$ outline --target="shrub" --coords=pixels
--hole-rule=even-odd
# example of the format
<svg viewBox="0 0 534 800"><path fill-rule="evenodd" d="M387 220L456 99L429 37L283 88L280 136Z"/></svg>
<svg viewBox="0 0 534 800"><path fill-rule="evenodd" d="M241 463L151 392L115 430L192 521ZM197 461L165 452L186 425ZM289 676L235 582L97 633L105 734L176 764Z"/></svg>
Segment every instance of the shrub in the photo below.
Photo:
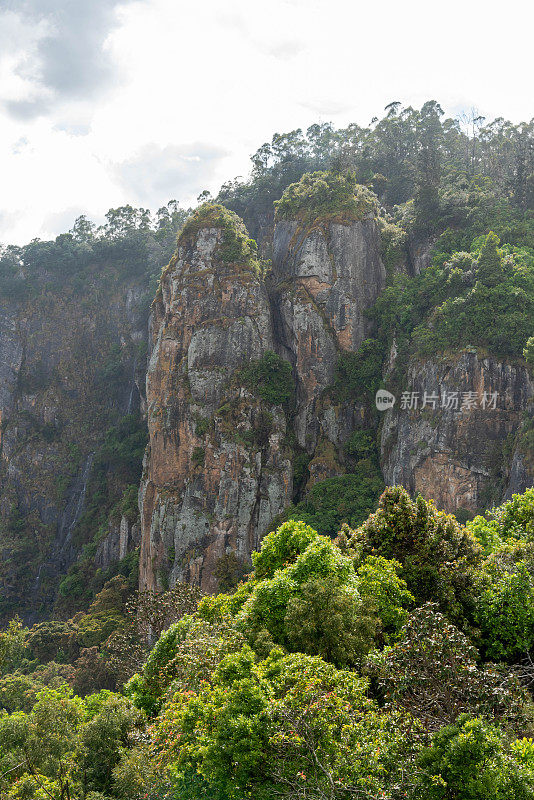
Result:
<svg viewBox="0 0 534 800"><path fill-rule="evenodd" d="M375 556L367 556L357 569L359 591L362 598L376 613L381 622L382 632L387 639L398 632L408 616L407 609L414 604L414 597L407 589L405 581L397 574L403 568L399 562Z"/></svg>
<svg viewBox="0 0 534 800"><path fill-rule="evenodd" d="M472 572L482 561L482 551L472 534L460 527L453 516L437 511L432 501L427 502L421 497L411 500L406 490L400 487L388 487L380 498L377 511L357 529L348 535L348 547L356 555L357 561L369 555L376 555L399 561L402 565L401 576L418 602L437 601L442 609L454 619L461 619L470 607Z"/></svg>
<svg viewBox="0 0 534 800"><path fill-rule="evenodd" d="M351 172L343 173L319 172L303 174L299 182L288 185L279 201L275 201L276 215L277 219L289 219L297 217L305 224L310 224L318 218L328 217L345 221L360 220L368 215L376 216L378 212L377 198L371 191L357 182L355 174Z"/></svg>
<svg viewBox="0 0 534 800"><path fill-rule="evenodd" d="M356 352L343 353L339 358L336 367L334 382L334 388L337 396L341 399L359 400L366 399L373 399L382 379L382 366L385 352L383 344L377 339L369 338L364 340Z"/></svg>
<svg viewBox="0 0 534 800"><path fill-rule="evenodd" d="M488 657L496 659L515 658L529 651L534 643L534 543L503 544L488 557L476 577L476 591L475 619L481 631L481 644Z"/></svg>
<svg viewBox="0 0 534 800"><path fill-rule="evenodd" d="M251 361L249 365L239 372L238 379L248 388L259 396L262 400L270 405L280 405L286 403L292 398L294 391L294 381L290 364L272 351L267 351L259 360Z"/></svg>
<svg viewBox="0 0 534 800"><path fill-rule="evenodd" d="M401 721L393 715L382 714L365 696L365 682L353 673L338 670L320 659L299 654L286 656L276 650L258 664L250 648L245 647L223 659L215 671L212 684L193 694L177 694L167 706L157 724L154 750L170 769L160 780L172 789L172 796L180 800L194 795L221 798L254 796L265 797L332 796L332 784L339 796L358 794L363 789L372 796L399 778L399 766L409 754L408 736Z"/></svg>
<svg viewBox="0 0 534 800"><path fill-rule="evenodd" d="M354 526L360 525L376 507L380 494L384 487L380 471L374 459L364 458L354 465L354 472L316 482L307 493L304 500L289 506L284 513L284 517L303 521L325 534L334 537L344 523Z"/></svg>
<svg viewBox="0 0 534 800"><path fill-rule="evenodd" d="M456 722L435 733L431 745L423 750L418 760L419 771L413 798L425 797L429 800L497 800L502 797L508 800L527 800L534 792L534 755L531 740L519 740L509 743L500 729L476 717L461 715Z"/></svg>
<svg viewBox="0 0 534 800"><path fill-rule="evenodd" d="M205 448L201 446L195 446L192 451L191 462L193 467L201 467L204 465L205 457Z"/></svg>
<svg viewBox="0 0 534 800"><path fill-rule="evenodd" d="M375 651L368 657L367 668L379 693L387 702L399 704L410 714L420 719L428 730L437 730L444 725L453 723L460 714L467 712L483 716L490 721L502 723L511 729L523 733L532 729L532 701L513 673L500 666L491 665L478 666L479 654L468 638L439 612L436 604L428 603L411 613L396 643L380 652Z"/></svg>

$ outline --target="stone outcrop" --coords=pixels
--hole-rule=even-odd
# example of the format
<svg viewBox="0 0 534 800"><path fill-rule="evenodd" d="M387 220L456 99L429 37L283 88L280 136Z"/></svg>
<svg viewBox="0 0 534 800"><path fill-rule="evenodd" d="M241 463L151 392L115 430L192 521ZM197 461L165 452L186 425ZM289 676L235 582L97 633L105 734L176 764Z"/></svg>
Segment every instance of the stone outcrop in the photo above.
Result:
<svg viewBox="0 0 534 800"><path fill-rule="evenodd" d="M175 256L163 275L153 311L152 346L147 376L148 425L150 438L140 496L143 531L140 564L140 585L151 589L183 579L198 583L206 592L215 589L217 564L230 551L246 563L270 522L291 500L291 463L284 442L287 421L281 407L267 409L250 386L244 386L239 372L274 348L270 309L266 289L253 259L247 256L248 241L242 224L234 214L215 209L191 232L187 227L181 235ZM236 236L238 254L225 255L225 238Z"/></svg>
<svg viewBox="0 0 534 800"><path fill-rule="evenodd" d="M105 570L117 562L122 560L133 550L140 545L140 540L141 536L139 519L133 522L122 514L120 521L110 521L108 533L98 544L94 558L95 565L100 569Z"/></svg>
<svg viewBox="0 0 534 800"><path fill-rule="evenodd" d="M297 380L297 408L294 424L298 444L312 455L321 438L325 438L337 448L344 442L343 429L350 433L355 427L354 413L361 417L363 412L357 398L345 408L333 408L323 402L324 391L332 384L338 353L357 350L370 331L370 322L364 314L374 303L385 284L386 274L380 255L380 236L376 219L369 214L366 219L341 224L319 219L310 227L302 229L297 220L281 220L275 228L273 250L273 275L275 286L273 294L277 337L283 351L293 364Z"/></svg>
<svg viewBox="0 0 534 800"><path fill-rule="evenodd" d="M153 310L150 357L147 378L149 442L140 494L142 529L140 584L143 588L158 588L181 579L192 581L208 592L217 588L218 563L230 552L246 563L274 519L293 499L291 434L309 457L309 484L344 471L339 462L343 444L354 430L366 424L366 409L357 399L335 405L328 396L339 352L356 350L370 329L363 312L373 304L386 279L379 251L379 232L374 218L344 224L324 222L302 231L297 221L280 221L275 228L273 266L268 286L247 259L224 259L226 225L233 225L233 235L246 241L246 231L237 217L214 207L181 233L176 254L163 275ZM294 407L267 406L241 378L242 368L273 350L291 364L297 389Z"/></svg>
<svg viewBox="0 0 534 800"><path fill-rule="evenodd" d="M386 484L401 484L410 491L434 499L439 507L451 512L461 509L471 513L488 507L514 492L523 491L533 483L533 469L522 449L522 433L525 416L533 413L534 386L524 366L503 362L493 357L478 355L476 351L466 351L455 355L440 356L422 361L414 359L410 363L402 390L410 393L403 403L408 406L417 402L418 408L401 408L402 398L398 391L396 405L385 413L381 433L382 466ZM437 401L430 401L430 395L438 395ZM425 391L429 397L423 409ZM458 408L453 393L457 393Z"/></svg>

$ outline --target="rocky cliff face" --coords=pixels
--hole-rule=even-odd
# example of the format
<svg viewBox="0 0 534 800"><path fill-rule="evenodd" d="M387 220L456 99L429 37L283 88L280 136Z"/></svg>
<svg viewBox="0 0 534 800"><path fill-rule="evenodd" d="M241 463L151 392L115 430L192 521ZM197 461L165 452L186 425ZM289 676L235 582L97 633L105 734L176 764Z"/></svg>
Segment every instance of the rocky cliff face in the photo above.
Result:
<svg viewBox="0 0 534 800"><path fill-rule="evenodd" d="M396 405L385 413L381 433L381 446L383 473L387 484L401 484L410 491L435 500L438 506L454 513L460 509L471 513L488 507L514 492L521 492L533 484L534 470L525 450L523 436L533 412L534 386L524 366L508 363L471 351L422 361L413 359L409 366L402 389L409 393L403 401L398 391Z"/></svg>
<svg viewBox="0 0 534 800"><path fill-rule="evenodd" d="M380 237L376 220L371 215L368 219L341 224L318 220L312 226L302 229L297 220L279 222L275 228L273 248L273 274L275 282L273 297L278 339L283 352L293 364L297 380L297 406L294 423L297 442L312 456L321 438L328 439L337 449L354 428L355 405L353 401L345 408L335 407L324 401L325 390L332 385L338 353L356 351L370 330L370 321L363 315L373 304L384 286L386 275L379 251ZM360 406L356 413L363 413Z"/></svg>
<svg viewBox="0 0 534 800"><path fill-rule="evenodd" d="M286 420L282 408L272 407L268 412L251 387L244 387L241 372L252 361L257 361L274 347L269 303L265 286L249 253L244 227L230 212L215 209L192 231L186 228L179 239L177 252L161 279L161 289L155 302L152 326L152 348L147 377L147 400L150 441L141 491L142 540L140 566L140 586L154 588L183 578L197 583L208 592L217 586L216 566L227 552L233 552L242 562L247 560L271 520L287 505L291 497L291 465L285 444ZM228 234L237 238L235 252L225 253Z"/></svg>
<svg viewBox="0 0 534 800"><path fill-rule="evenodd" d="M340 386L340 373L348 377L361 357L360 345L373 333L367 314L386 284L378 209L288 213L265 221L261 256L273 256L270 270L261 262L240 218L218 205L202 206L186 224L153 303L145 403L144 388L146 319L140 311L149 276L112 269L57 287L52 274L36 274L32 298L0 301L0 615L16 610L34 618L52 607L62 577L82 598L88 582L140 545L140 587L161 589L180 580L192 581L208 592L215 591L226 564L246 565L275 518L293 502L308 501L315 491L332 488L337 500L349 484L367 511L381 486L373 441L377 428L376 414L360 381ZM418 408L402 407L399 390L395 407L384 415L379 435L383 475L387 484L400 484L450 510L470 514L532 484L533 384L521 362L509 363L471 351L410 362L402 389L418 397ZM139 417L147 414L149 437L139 496L141 519L137 523L136 496L140 456L146 440ZM386 384L400 357L393 345L386 367ZM442 398L457 392L458 406L444 406ZM411 253L412 272L418 256L423 266L428 252ZM134 411L138 420L121 424ZM407 271L398 258L393 268Z"/></svg>
<svg viewBox="0 0 534 800"><path fill-rule="evenodd" d="M33 614L53 601L60 578L76 558L84 542L75 541L74 530L84 512L88 483L95 456L107 428L119 416L140 408L139 383L142 387L146 317L139 308L147 287L145 277L125 281L111 273L105 281L98 278L83 290L51 284L50 274L32 274L31 298L17 301L0 298L0 559L1 613L15 607L19 612Z"/></svg>
<svg viewBox="0 0 534 800"><path fill-rule="evenodd" d="M356 350L369 329L362 312L372 304L385 282L385 271L380 258L378 229L373 219L338 224L326 223L301 231L297 221L283 221L275 228L273 268L268 287L247 260L225 257L225 225L231 224L241 237L247 236L238 218L216 208L181 234L176 254L164 273L152 316L152 348L147 377L148 420L150 439L140 496L142 523L140 586L154 588L186 578L210 592L217 588L217 566L230 552L247 563L275 516L285 509L293 497L293 462L295 444L310 456L310 483L340 472L339 453L353 430L364 425L365 409L355 401L336 405L327 397L339 352ZM242 369L274 351L291 365L296 386L294 405L267 405L243 379Z"/></svg>

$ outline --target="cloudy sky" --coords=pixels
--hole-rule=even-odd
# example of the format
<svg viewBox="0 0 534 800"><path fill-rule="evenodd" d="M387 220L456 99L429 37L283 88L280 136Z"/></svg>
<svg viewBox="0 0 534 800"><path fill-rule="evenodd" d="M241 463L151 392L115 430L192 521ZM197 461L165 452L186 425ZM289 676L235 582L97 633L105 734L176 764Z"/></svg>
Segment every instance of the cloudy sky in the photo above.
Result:
<svg viewBox="0 0 534 800"><path fill-rule="evenodd" d="M275 132L305 127L316 121L368 124L392 100L415 105L434 98L453 116L473 107L490 119L500 115L517 122L532 116L530 34L526 0L509 0L498 14L486 0L449 0L448 4L414 0L374 2L354 0L55 0L0 0L0 242L21 244L35 237L48 238L68 229L81 212L100 222L107 208L127 203L155 209L173 197L188 206L205 187L215 192L223 181L248 172L250 155Z"/></svg>

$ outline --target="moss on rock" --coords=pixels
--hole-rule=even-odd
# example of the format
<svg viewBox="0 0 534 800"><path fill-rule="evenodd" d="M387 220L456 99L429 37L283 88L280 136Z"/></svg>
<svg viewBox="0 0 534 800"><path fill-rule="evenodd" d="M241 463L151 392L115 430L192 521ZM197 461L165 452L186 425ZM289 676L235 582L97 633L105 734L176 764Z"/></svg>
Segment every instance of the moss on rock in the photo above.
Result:
<svg viewBox="0 0 534 800"><path fill-rule="evenodd" d="M186 222L178 237L178 245L179 245L196 236L199 231L204 228L219 228L224 232L219 245L218 255L223 262L242 265L256 272L260 272L260 266L257 257L257 243L249 237L244 223L238 215L221 205L211 203L207 203L200 206Z"/></svg>

